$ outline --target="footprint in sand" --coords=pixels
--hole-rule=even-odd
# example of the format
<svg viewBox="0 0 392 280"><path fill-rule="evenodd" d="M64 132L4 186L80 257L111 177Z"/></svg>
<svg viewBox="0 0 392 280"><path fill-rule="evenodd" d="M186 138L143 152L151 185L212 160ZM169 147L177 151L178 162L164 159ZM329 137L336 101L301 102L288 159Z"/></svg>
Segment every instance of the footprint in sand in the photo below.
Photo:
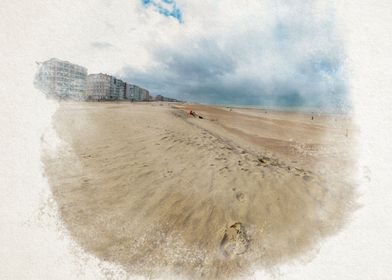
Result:
<svg viewBox="0 0 392 280"><path fill-rule="evenodd" d="M92 158L92 155L88 154L85 154L81 156L84 158Z"/></svg>
<svg viewBox="0 0 392 280"><path fill-rule="evenodd" d="M245 197L245 195L241 192L237 192L236 195L235 194L237 200L241 202L244 201Z"/></svg>
<svg viewBox="0 0 392 280"><path fill-rule="evenodd" d="M303 178L304 181L308 181L312 180L312 177L308 175L304 175Z"/></svg>
<svg viewBox="0 0 392 280"><path fill-rule="evenodd" d="M225 257L235 257L236 255L240 255L246 252L248 248L249 244L249 239L245 231L245 227L241 223L237 222L226 229L220 245L220 249Z"/></svg>

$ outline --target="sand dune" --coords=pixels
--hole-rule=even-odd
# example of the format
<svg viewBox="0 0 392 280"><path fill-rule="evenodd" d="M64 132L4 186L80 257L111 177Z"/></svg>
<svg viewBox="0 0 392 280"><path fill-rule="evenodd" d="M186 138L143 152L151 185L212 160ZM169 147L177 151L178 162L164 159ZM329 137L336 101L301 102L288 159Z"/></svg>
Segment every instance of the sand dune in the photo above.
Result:
<svg viewBox="0 0 392 280"><path fill-rule="evenodd" d="M84 249L102 259L120 264L129 272L155 278L167 274L199 279L226 279L250 274L255 267L270 268L285 261L300 257L314 250L320 241L341 229L355 206L355 197L349 176L352 171L353 130L348 117L328 115L312 117L308 114L278 112L248 109L233 109L196 105L172 105L163 103L143 104L117 103L73 103L63 102L52 121L58 134L67 144L56 155L47 151L43 157L46 172L63 221L70 234ZM186 113L191 109L202 115L204 119L193 118Z"/></svg>

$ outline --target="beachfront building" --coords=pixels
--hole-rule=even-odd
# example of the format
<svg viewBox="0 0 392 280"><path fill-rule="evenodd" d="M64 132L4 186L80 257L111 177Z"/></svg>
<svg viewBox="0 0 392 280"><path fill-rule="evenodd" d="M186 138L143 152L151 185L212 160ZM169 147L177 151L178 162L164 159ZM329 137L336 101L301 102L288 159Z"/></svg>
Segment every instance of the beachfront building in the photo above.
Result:
<svg viewBox="0 0 392 280"><path fill-rule="evenodd" d="M126 84L125 89L125 98L129 100L136 101L148 101L150 100L149 91L140 87L136 85L130 84Z"/></svg>
<svg viewBox="0 0 392 280"><path fill-rule="evenodd" d="M143 101L149 101L150 98L149 91L145 89L141 88L141 93L140 100Z"/></svg>
<svg viewBox="0 0 392 280"><path fill-rule="evenodd" d="M35 86L46 94L55 97L63 99L67 98L80 100L85 99L86 95L87 72L87 68L65 61L55 58L50 59L50 60L39 63L38 62L39 68L34 81Z"/></svg>
<svg viewBox="0 0 392 280"><path fill-rule="evenodd" d="M122 100L125 99L125 85L126 83L119 79L113 77L114 94L112 95L112 99L118 100Z"/></svg>
<svg viewBox="0 0 392 280"><path fill-rule="evenodd" d="M125 86L125 99L130 100L132 100L132 89L133 85L126 83Z"/></svg>
<svg viewBox="0 0 392 280"><path fill-rule="evenodd" d="M39 67L34 82L36 87L48 95L63 99L90 100L122 100L126 99L134 101L150 101L149 91L136 85L128 84L120 79L107 74L100 73L87 75L87 68L65 61L55 58L50 59L50 60L38 63Z"/></svg>
<svg viewBox="0 0 392 280"><path fill-rule="evenodd" d="M109 75L100 73L98 74L92 74L88 75L87 80L87 99L92 100L110 100L113 93L114 92L113 88L113 77Z"/></svg>
<svg viewBox="0 0 392 280"><path fill-rule="evenodd" d="M124 99L125 95L125 83L121 80L107 74L100 73L98 74L92 74L88 75L87 82L87 98L91 100L120 100Z"/></svg>
<svg viewBox="0 0 392 280"><path fill-rule="evenodd" d="M163 96L158 94L158 95L155 96L154 100L157 101L163 101L164 99L164 97Z"/></svg>
<svg viewBox="0 0 392 280"><path fill-rule="evenodd" d="M155 101L159 101L174 102L179 102L179 101L173 98L164 97L164 96L158 94L158 96L157 94L154 99Z"/></svg>

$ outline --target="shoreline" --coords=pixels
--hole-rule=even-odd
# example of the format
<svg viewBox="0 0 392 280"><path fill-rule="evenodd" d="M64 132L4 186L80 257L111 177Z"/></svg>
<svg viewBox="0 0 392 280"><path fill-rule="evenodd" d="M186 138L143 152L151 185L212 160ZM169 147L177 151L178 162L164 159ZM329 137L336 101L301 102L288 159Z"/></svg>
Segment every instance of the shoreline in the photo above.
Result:
<svg viewBox="0 0 392 280"><path fill-rule="evenodd" d="M184 103L188 104L208 106L215 107L233 109L242 109L257 110L274 112L281 113L302 113L306 114L325 115L336 115L349 116L353 113L353 109L351 108L333 111L333 109L329 110L324 110L321 108L294 107L281 107L269 106L257 105L251 106L253 105L238 105L216 104L199 103L193 102L184 102Z"/></svg>
<svg viewBox="0 0 392 280"><path fill-rule="evenodd" d="M144 101L118 100L88 100L66 99L59 99L54 97L50 98L48 99L54 100L59 102L77 102L100 103L139 103L143 104L146 103L179 104L196 105L214 107L230 109L242 109L263 111L281 113L301 113L311 115L316 115L321 116L326 115L347 116L351 116L353 113L353 108L350 108L338 110L331 109L331 110L321 108L301 107L286 107L255 105L241 105L237 104L231 105L225 104L203 103L184 101L162 101L158 100Z"/></svg>

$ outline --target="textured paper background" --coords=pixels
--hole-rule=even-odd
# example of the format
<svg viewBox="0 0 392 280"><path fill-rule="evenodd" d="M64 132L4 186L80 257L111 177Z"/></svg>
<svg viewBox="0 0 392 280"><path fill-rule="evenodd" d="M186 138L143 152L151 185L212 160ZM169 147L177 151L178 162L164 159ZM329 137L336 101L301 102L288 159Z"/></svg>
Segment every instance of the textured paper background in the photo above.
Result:
<svg viewBox="0 0 392 280"><path fill-rule="evenodd" d="M94 18L77 19L81 16L74 12L89 6L94 10L94 1L29 1L25 0L1 2L0 16L1 80L0 147L1 151L0 182L1 193L0 198L0 279L104 279L109 276L118 279L126 279L126 274L111 264L103 263L84 253L62 232L62 226L55 214L55 203L51 200L49 188L43 175L40 160L41 145L50 145L55 149L56 137L50 127L50 119L56 108L55 102L49 101L33 87L32 81L36 69L35 61L47 57L55 56L71 60L68 56L77 57L83 63L86 49L81 48L79 42L85 36L82 31L89 27L94 33ZM391 58L392 42L392 1L340 1L336 3L338 24L343 35L347 57L349 83L355 110L355 120L361 131L358 159L358 175L361 208L354 215L343 231L322 243L319 252L306 263L295 263L284 265L275 275L282 279L390 279L392 274L392 178L392 154L390 145L392 128ZM257 272L255 279L267 279L273 277L263 272Z"/></svg>

